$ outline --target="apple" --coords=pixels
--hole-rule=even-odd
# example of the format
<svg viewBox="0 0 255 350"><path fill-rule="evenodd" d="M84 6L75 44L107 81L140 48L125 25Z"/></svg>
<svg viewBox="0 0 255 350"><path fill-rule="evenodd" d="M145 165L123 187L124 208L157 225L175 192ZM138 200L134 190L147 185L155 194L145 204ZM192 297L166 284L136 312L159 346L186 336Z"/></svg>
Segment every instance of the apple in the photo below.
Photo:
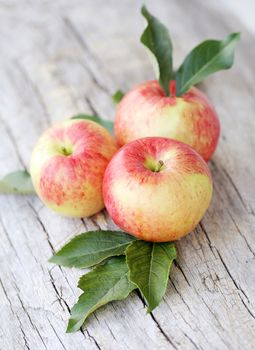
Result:
<svg viewBox="0 0 255 350"><path fill-rule="evenodd" d="M62 215L73 217L86 217L94 214L101 210L104 206L102 194L102 184L104 172L109 161L117 150L115 142L107 130L100 125L90 120L74 119L70 119L54 126L47 130L40 138L33 151L31 160L30 169L32 181L35 189L38 195L45 205Z"/></svg>
<svg viewBox="0 0 255 350"><path fill-rule="evenodd" d="M214 152L217 145L220 131L220 123L216 111L205 95L199 89L192 87L180 97L176 97L176 85L175 81L170 81L170 96L166 96L158 81L148 81L133 88L120 102L117 110L114 127L116 139L120 146L139 138L150 136L154 136L167 137L181 141L187 144L193 148L208 162Z"/></svg>
<svg viewBox="0 0 255 350"><path fill-rule="evenodd" d="M143 240L157 242L161 242L177 240L194 229L203 216L209 205L212 194L212 179L207 164L197 152L187 145L181 142L167 138L157 137L147 137L130 142L122 147L113 157L106 169L103 182L103 196L108 213L116 224L123 230Z"/></svg>

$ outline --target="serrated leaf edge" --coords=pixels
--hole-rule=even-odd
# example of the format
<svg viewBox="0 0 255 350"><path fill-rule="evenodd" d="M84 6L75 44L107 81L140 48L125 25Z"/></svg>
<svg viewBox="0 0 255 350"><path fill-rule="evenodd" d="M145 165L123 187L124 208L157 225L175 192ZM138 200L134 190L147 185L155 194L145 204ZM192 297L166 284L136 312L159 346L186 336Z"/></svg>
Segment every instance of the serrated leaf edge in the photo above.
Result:
<svg viewBox="0 0 255 350"><path fill-rule="evenodd" d="M127 278L129 282L130 283L134 285L134 287L131 291L127 291L127 292L122 299L122 297L111 300L111 302L114 301L118 301L126 299L135 288L136 286L133 282L129 280L128 275L128 270L111 288L111 289L106 292L103 296L101 296L100 300L104 298L109 294L112 289L116 288L117 285L121 282L123 278ZM95 306L96 307L91 308L90 312L86 314L80 327L79 328L75 327L74 329L70 330L68 329L69 325L69 321L66 331L66 333L71 333L81 328L88 317L96 310L104 305L108 304L106 303L100 304L100 303ZM83 292L79 297L77 301L73 307L72 306L71 312L74 307L79 301L81 296L85 294L86 292L86 290L81 289L79 286L79 282L78 283L77 287L84 291ZM85 275L81 276L79 280L80 282L80 279Z"/></svg>
<svg viewBox="0 0 255 350"><path fill-rule="evenodd" d="M130 277L130 271L129 266L127 262L127 258L126 251L128 248L128 246L125 251L125 257L126 263L129 269L128 274L129 281L135 285L139 290L143 297L146 302L147 306L147 313L151 313L155 308L159 306L160 302L155 306L152 308L150 308L149 304L146 297L145 296L140 288ZM169 276L173 261L176 259L177 255L175 244L173 242L173 247L175 251L175 256L173 257L169 257L169 255L166 251L164 247L158 243L153 242L153 249L152 249L154 252L154 248L155 244L159 244L164 251L167 256L168 256L170 260L172 260L169 266L167 274ZM166 279L165 283L163 296L164 296L167 288L168 282L169 279ZM129 246L133 243L137 241L134 241L130 243ZM152 259L151 259L150 264L151 266L152 262ZM152 258L153 254L151 254L151 256ZM151 269L150 270L151 272Z"/></svg>

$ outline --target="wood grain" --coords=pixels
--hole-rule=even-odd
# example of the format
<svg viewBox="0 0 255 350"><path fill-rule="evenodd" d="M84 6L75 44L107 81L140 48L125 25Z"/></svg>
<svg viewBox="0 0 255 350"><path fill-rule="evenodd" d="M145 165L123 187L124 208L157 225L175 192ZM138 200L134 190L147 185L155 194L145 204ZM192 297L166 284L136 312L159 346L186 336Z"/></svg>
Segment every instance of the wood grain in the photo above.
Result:
<svg viewBox="0 0 255 350"><path fill-rule="evenodd" d="M82 330L74 334L64 334L70 308L78 297L77 281L82 272L72 269L65 269L49 264L46 260L73 235L89 229L114 227L104 211L88 220L73 220L62 218L45 208L36 197L0 196L0 349L8 350L73 349L131 350L156 349L255 349L255 199L255 155L254 38L238 20L202 1L146 1L149 8L169 26L174 41L176 65L180 63L183 57L195 44L209 37L221 38L232 31L242 30L242 40L237 52L234 69L211 76L202 86L214 103L220 116L222 128L221 140L217 151L210 165L214 178L214 197L208 213L196 230L178 243L178 259L172 270L168 290L163 302L152 314L147 314L142 298L134 292L126 301L113 303L97 311ZM114 119L114 109L110 96L117 88L127 90L137 83L154 76L144 50L138 39L143 27L143 22L139 12L141 1L105 1L99 0L49 1L1 0L0 5L0 39L1 45L0 68L0 133L1 137L0 158L1 163L0 176L18 168L28 167L32 148L40 133L54 122L80 112L95 112L108 119Z"/></svg>

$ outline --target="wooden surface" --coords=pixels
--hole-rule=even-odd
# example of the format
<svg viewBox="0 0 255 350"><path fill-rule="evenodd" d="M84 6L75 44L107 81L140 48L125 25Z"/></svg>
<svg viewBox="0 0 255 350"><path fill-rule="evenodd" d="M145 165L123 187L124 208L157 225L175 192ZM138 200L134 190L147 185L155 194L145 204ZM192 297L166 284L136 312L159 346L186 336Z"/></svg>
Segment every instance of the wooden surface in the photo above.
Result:
<svg viewBox="0 0 255 350"><path fill-rule="evenodd" d="M61 268L48 263L47 259L73 235L89 229L112 227L104 211L88 220L72 220L62 218L48 210L36 197L0 196L0 350L36 349L101 350L186 349L255 349L255 159L254 38L237 19L217 9L210 8L210 2L158 0L147 2L149 8L170 27L174 44L176 65L197 42L210 37L220 38L232 31L242 30L242 41L238 48L234 68L212 76L202 86L216 106L221 119L222 131L219 147L210 165L214 178L214 197L208 213L196 230L178 243L178 259L172 270L166 296L160 306L151 314L147 314L142 300L134 293L126 301L113 303L99 310L89 320L85 329L74 334L64 334L70 308L79 294L76 284L81 271ZM137 83L153 77L151 66L139 39L144 23L139 13L140 1L61 0L57 1L0 0L0 134L1 138L0 157L0 176L18 168L27 167L33 146L41 132L53 123L79 112L94 112L113 120L115 112L109 95L119 88L127 90Z"/></svg>

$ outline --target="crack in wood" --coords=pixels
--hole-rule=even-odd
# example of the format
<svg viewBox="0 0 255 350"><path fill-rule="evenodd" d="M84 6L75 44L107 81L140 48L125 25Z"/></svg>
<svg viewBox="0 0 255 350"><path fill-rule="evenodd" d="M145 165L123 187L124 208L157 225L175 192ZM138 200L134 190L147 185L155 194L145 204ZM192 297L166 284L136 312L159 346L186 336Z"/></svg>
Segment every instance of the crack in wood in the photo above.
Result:
<svg viewBox="0 0 255 350"><path fill-rule="evenodd" d="M23 342L24 340L24 345L26 349L30 350L30 348L28 342L27 336L22 326L22 323L17 313L16 316L19 323L19 327L22 334Z"/></svg>
<svg viewBox="0 0 255 350"><path fill-rule="evenodd" d="M65 306L69 313L69 315L71 311L70 308L65 300L62 296L60 292L58 290L55 284L54 279L52 275L50 270L48 270L49 275L50 277L50 281L53 288L56 294L57 298L58 301L63 311L65 311L65 309L62 304L62 302L63 302Z"/></svg>
<svg viewBox="0 0 255 350"><path fill-rule="evenodd" d="M255 253L248 241L244 234L242 232L235 220L229 209L227 209L229 215L237 231L241 236L244 240L248 248L253 255L254 257L255 255Z"/></svg>
<svg viewBox="0 0 255 350"><path fill-rule="evenodd" d="M225 269L225 270L232 281L237 290L244 294L247 297L240 286L235 280L227 266L224 260L216 246L214 246L215 249L221 262ZM253 313L245 303L240 293L238 293L240 300L244 306L246 310L253 319L255 319L255 315ZM201 226L209 244L212 247L211 241L207 232L201 223L200 224Z"/></svg>
<svg viewBox="0 0 255 350"><path fill-rule="evenodd" d="M51 322L49 318L47 317L49 323L55 335L59 341L63 349L68 350L65 346L61 339L60 338L57 332Z"/></svg>
<svg viewBox="0 0 255 350"><path fill-rule="evenodd" d="M189 306L186 302L181 293L177 288L175 284L171 278L169 276L169 280L171 281L174 288L176 292L179 296L182 301L186 306L190 313L194 318L194 319L198 318L196 316L191 310ZM222 330L223 328L218 318L215 314L209 307L203 298L202 301L205 306L211 314L213 318L216 322L219 328L220 327ZM192 329L191 325L186 320L183 316L182 314L181 316L182 318L188 327ZM199 331L206 341L207 339L207 338L205 334L204 335L200 328L198 328ZM221 338L223 342L224 343L225 343L224 339ZM198 294L196 290L193 290L197 293L195 294ZM189 340L191 341L191 337Z"/></svg>
<svg viewBox="0 0 255 350"><path fill-rule="evenodd" d="M163 329L160 324L156 319L152 312L148 314L155 324L156 326L159 330L162 335L168 343L172 345L174 349L178 350L178 349L166 333ZM135 293L138 297L142 303L145 309L146 305L147 306L145 301L139 289L135 290Z"/></svg>
<svg viewBox="0 0 255 350"><path fill-rule="evenodd" d="M94 107L90 99L86 96L85 99L91 111L94 115L98 116L99 114Z"/></svg>
<svg viewBox="0 0 255 350"><path fill-rule="evenodd" d="M243 293L242 289L235 280L231 273L230 272L221 255L217 249L217 252L221 261L227 272L232 281L237 289L238 290L242 292ZM253 319L255 319L255 316L245 303L240 294L239 292L238 295L240 299L248 313L252 316Z"/></svg>
<svg viewBox="0 0 255 350"><path fill-rule="evenodd" d="M106 326L113 338L117 343L117 340L114 334L111 329L106 322ZM99 323L98 319L97 320Z"/></svg>
<svg viewBox="0 0 255 350"><path fill-rule="evenodd" d="M35 330L39 337L41 341L44 346L45 349L47 350L47 347L42 336L39 331L36 325L32 320L30 315L25 307L21 298L19 294L20 293L17 293L17 297L19 300L22 308L24 312L27 316L30 323L33 329Z"/></svg>
<svg viewBox="0 0 255 350"><path fill-rule="evenodd" d="M93 217L90 217L90 220L93 224L98 230L101 230L101 227L100 226Z"/></svg>
<svg viewBox="0 0 255 350"><path fill-rule="evenodd" d="M11 301L8 295L7 290L6 290L2 281L0 277L0 284L4 293L5 296L10 306L10 309L13 314L14 316L15 314L15 312L13 310Z"/></svg>
<svg viewBox="0 0 255 350"><path fill-rule="evenodd" d="M194 340L185 332L183 332L184 336L188 339L189 339L189 340L193 345L195 348L195 349L200 350L202 349L194 342Z"/></svg>
<svg viewBox="0 0 255 350"><path fill-rule="evenodd" d="M86 328L85 332L87 333L89 337L94 343L97 348L97 349L101 350L101 348L98 342L95 337L90 334L87 328ZM85 335L84 332L83 334Z"/></svg>
<svg viewBox="0 0 255 350"><path fill-rule="evenodd" d="M30 350L29 344L28 343L28 339L24 330L22 326L22 323L17 313L15 312L14 312L11 300L10 299L2 281L0 277L0 284L4 293L5 296L9 304L10 308L11 311L14 316L15 317L16 317L19 324L19 327L22 334L23 342L24 340L24 345L26 349Z"/></svg>
<svg viewBox="0 0 255 350"><path fill-rule="evenodd" d="M173 342L163 329L162 327L155 317L152 312L150 313L149 314L151 318L155 323L161 334L162 334L169 344L171 344L174 349L178 350L178 348Z"/></svg>
<svg viewBox="0 0 255 350"><path fill-rule="evenodd" d="M173 280L169 277L175 290L180 297L182 301L187 307L192 316L196 318L196 317L192 312L190 308L183 298L181 294L178 290L173 282ZM212 315L219 327L223 329L220 322L215 314L208 306L203 299L203 302L205 306ZM144 299L139 290L136 290L136 293L138 297L142 302L144 307L146 307L146 303L145 303ZM160 332L161 331L163 331L163 335L168 337L167 340L169 339L169 338L161 326ZM157 321L155 317L151 319L153 319L157 325L158 327L159 322ZM189 325L186 320L182 317L183 321L190 327L190 323ZM171 345L175 346L173 342L173 345L171 342ZM221 340L225 343L224 339ZM151 316L152 314L153 313L149 314ZM189 339L190 341L192 340L190 339ZM205 338L206 340L206 337Z"/></svg>
<svg viewBox="0 0 255 350"><path fill-rule="evenodd" d="M221 168L219 168L215 161L211 160L211 164L220 174L223 173L223 174L228 181L231 185L235 192L239 200L246 212L250 213L248 214L254 214L250 212L245 201L242 196L241 193L238 188L234 182L232 178L225 168L221 166Z"/></svg>
<svg viewBox="0 0 255 350"><path fill-rule="evenodd" d="M19 261L20 261L20 259L18 255L17 251L12 242L8 233L8 231L5 226L2 219L2 217L0 214L0 223L2 227L3 231L10 246L13 250Z"/></svg>
<svg viewBox="0 0 255 350"><path fill-rule="evenodd" d="M34 215L34 216L40 225L46 237L47 242L50 247L52 254L55 254L56 252L54 247L50 239L50 235L47 230L38 213L33 206L28 200L27 203L28 205L32 211ZM64 272L61 266L58 266L58 267L62 274L64 278L71 290L72 290L73 294L75 294ZM52 278L51 271L52 270L48 270L51 278ZM66 300L62 299L64 303L66 302L64 301ZM31 251L32 255L34 254ZM38 263L40 266L39 262Z"/></svg>
<svg viewBox="0 0 255 350"><path fill-rule="evenodd" d="M245 209L245 210L249 212L245 201L242 197L242 196L238 188L235 184L232 178L225 168L222 167L222 170L224 174L227 178L229 182L230 182L236 193L240 201Z"/></svg>
<svg viewBox="0 0 255 350"><path fill-rule="evenodd" d="M8 125L5 123L1 116L0 117L0 121L8 137L12 144L19 162L24 169L25 170L27 171L27 168L19 151L19 148L17 143L15 137L14 137L12 132Z"/></svg>
<svg viewBox="0 0 255 350"><path fill-rule="evenodd" d="M52 125L51 124L51 121L50 116L48 112L47 107L39 90L36 84L34 84L32 80L30 78L25 69L19 64L18 60L16 60L15 59L14 64L18 70L23 79L31 89L31 92L32 90L35 97L36 97L38 102L41 107L46 120L48 126Z"/></svg>
<svg viewBox="0 0 255 350"><path fill-rule="evenodd" d="M98 63L98 61L96 57L92 54L84 38L81 37L81 36L71 21L67 17L63 17L62 19L66 26L72 34L74 38L75 38L77 42L84 51L93 61ZM99 81L92 69L87 65L84 64L84 61L82 61L81 64L91 76L93 81L101 90L107 94L109 94L109 89Z"/></svg>
<svg viewBox="0 0 255 350"><path fill-rule="evenodd" d="M52 254L55 254L55 250L53 244L51 242L49 233L47 231L45 226L39 216L39 215L35 209L30 202L31 201L27 201L28 206L29 206L32 211L34 215L34 216L41 227L44 233L49 246L51 250Z"/></svg>
<svg viewBox="0 0 255 350"><path fill-rule="evenodd" d="M181 299L184 305L186 305L186 306L189 311L191 315L195 317L195 316L191 310L189 306L186 302L181 294L177 288L174 282L173 283L173 278L172 280L170 276L169 275L169 280L170 280L174 288L174 289Z"/></svg>
<svg viewBox="0 0 255 350"><path fill-rule="evenodd" d="M179 269L183 276L189 287L191 287L191 284L189 282L187 277L182 268L179 264L177 260L174 260L174 265Z"/></svg>
<svg viewBox="0 0 255 350"><path fill-rule="evenodd" d="M227 254L232 253L227 246L228 241L214 239L215 229L210 227L210 232L201 232L207 239L202 241L203 236L198 235L198 244L201 246L193 252L186 251L185 257L188 261L182 263L190 265L174 264L178 270L174 280L175 285L192 311L197 310L197 321L189 313L188 309L185 308L180 296L176 295L177 300L171 300L166 296L160 310L161 313L154 312L156 319L151 321L150 317L144 315L144 310L139 309L135 311L132 308L125 310L126 314L121 323L125 331L121 331L119 327L115 323L114 317L107 315L104 322L100 316L100 321L95 322L95 328L89 328L90 334L82 332L84 338L80 339L78 345L76 341L78 335L62 335L63 319L64 310L69 310L61 299L62 306L57 304L57 311L48 317L50 320L53 315L61 320L60 327L57 322L52 324L56 332L56 338L59 333L64 347L60 344L59 339L55 339L51 326L47 321L47 315L51 306L48 302L55 293L57 297L64 298L62 288L57 284L55 274L48 276L48 269L43 266L42 262L46 254L48 254L50 244L43 241L42 248L42 252L36 254L34 247L38 248L37 244L42 243L42 240L38 241L32 237L29 232L25 227L30 219L35 226L39 234L45 235L43 225L48 226L48 219L50 223L49 227L54 227L51 217L46 214L46 218L43 220L38 216L42 223L38 222L38 230L36 226L38 219L28 218L30 211L20 205L16 207L12 198L10 201L11 205L7 209L9 213L4 213L7 218L4 222L7 226L2 230L9 230L9 238L3 231L4 238L2 241L3 246L7 253L3 258L14 258L8 266L6 271L1 269L1 277L6 289L2 294L5 302L7 294L11 300L6 302L8 313L7 318L9 329L4 335L9 343L6 342L8 350L12 347L11 339L7 337L15 333L19 337L17 347L28 349L33 346L42 348L41 342L27 321L27 317L24 310L19 305L18 300L12 300L12 296L15 292L13 285L13 281L17 280L17 276L20 277L17 288L21 296L25 296L26 290L22 283L32 283L27 275L32 271L43 273L43 278L55 280L55 288L49 283L45 286L45 290L39 292L43 302L46 307L41 309L42 314L45 319L45 323L40 324L39 330L41 334L52 334L53 338L50 348L59 347L76 350L80 347L92 348L97 347L90 335L95 337L99 347L105 348L110 347L115 343L114 334L119 341L118 345L121 350L127 345L122 343L122 339L128 339L127 347L131 344L134 349L153 348L160 348L164 349L173 347L164 336L160 336L162 332L158 331L157 321L171 340L176 339L180 342L174 344L178 349L195 348L197 344L199 349L215 348L220 349L229 349L232 347L245 349L249 349L252 343L252 326L254 325L253 298L253 291L252 278L246 281L244 276L239 276L238 271L243 271L241 267L237 265L241 262L237 259L231 260ZM40 121L39 116L50 108L59 111L57 104L63 102L63 95L59 96L64 88L68 98L72 110L78 108L78 101L73 93L72 85L77 83L77 89L81 81L79 74L85 76L89 75L93 88L95 88L97 97L108 98L112 85L110 80L111 72L108 75L108 67L105 66L101 56L96 55L97 49L101 50L100 46L106 36L99 37L100 30L108 29L108 25L117 26L119 13L124 13L128 9L131 16L122 16L123 26L130 25L130 19L137 11L130 2L128 7L120 2L115 12L104 8L99 14L96 2L94 9L92 4L85 4L81 0L78 4L70 6L69 1L63 0L65 5L53 5L47 8L31 3L29 11L25 11L24 5L16 5L17 1L14 0L14 4L9 8L3 9L8 15L2 17L3 41L4 49L8 48L8 39L10 48L10 54L3 51L4 58L15 57L15 60L7 59L8 63L5 65L4 60L0 73L3 73L3 94L1 94L2 117L3 117L11 134L10 136L3 124L2 129L6 135L3 140L6 144L7 149L11 151L12 155L17 155L17 161L24 167L23 163L28 155L22 153L18 154L22 143L20 139L15 140L15 136L17 135L15 127L19 127L22 122L28 122L27 129L30 126L28 118L23 121L18 118L16 124L12 123L8 119L19 115L20 109L22 113L25 106L27 113L31 113L37 123ZM220 206L219 211L217 207L212 208L212 217L215 212L218 226L224 221L223 217L226 211L226 207L230 209L230 214L233 218L224 217L232 228L233 234L235 233L240 243L240 254L248 254L251 263L254 256L254 247L252 234L246 225L240 225L238 219L238 215L244 215L244 220L247 219L247 212L254 215L248 198L252 198L251 188L254 166L246 158L252 158L252 148L249 149L248 138L251 146L255 145L252 139L252 133L248 133L249 129L252 130L254 123L247 105L247 118L243 124L242 131L247 131L247 137L242 135L238 138L240 131L232 134L228 132L229 128L233 122L237 122L238 118L233 115L229 119L224 117L224 113L232 113L241 109L241 103L237 104L237 98L234 105L230 103L228 112L226 109L224 98L233 98L238 91L240 101L246 95L252 96L249 82L251 82L250 69L253 63L247 52L251 53L248 40L254 37L247 32L242 44L242 49L239 53L240 62L245 62L241 68L236 67L229 76L228 84L230 85L230 89L221 100L212 82L209 89L207 84L204 85L210 95L211 92L215 93L214 98L218 98L219 107L223 111L222 116L222 124L226 134L227 142L223 142L220 146L219 158L220 163L214 164L216 179L218 178L215 188L218 200L226 203L225 207ZM194 26L190 26L191 30L188 34L176 20L175 35L183 40L183 47L178 48L179 51L184 49L189 42L201 38L203 32L210 29L209 27L211 22L201 21ZM121 69L122 64L126 61L126 57L121 57L122 53L120 51L116 54L107 52L107 62L115 64L116 59L120 59L119 70L120 74L124 74L122 79L129 79L129 83L133 84L137 78L135 74L143 65L143 61L135 47L131 46L139 61L137 66L132 66L123 72ZM159 5L157 11L161 12L168 16L167 12L175 14L178 20L178 17L183 18L184 15L182 2L171 2L171 4L163 0ZM225 16L225 20L216 17L216 13L210 11L210 16L213 22L218 25L213 27L219 35L232 27L238 22L231 20L231 16ZM26 14L25 19L18 21L17 28L23 32L22 43L13 44L11 31L8 31L3 28L9 28L16 23L20 10ZM70 288L71 292L76 295L69 282L73 277L73 273L56 266L54 272L60 272L58 275L63 279L62 283L65 288ZM210 295L203 289L203 273L207 274L208 269L208 277L214 279L213 281L218 288L215 295ZM244 157L243 162L238 165L243 167L242 171L235 173L221 167L221 161L224 167L230 160L230 157L233 157L231 161L239 161L238 157ZM171 307L171 303L173 303L177 325L175 334L171 327L172 326L167 307ZM76 66L74 73L78 77L72 77L69 82L69 77L73 72L65 72L61 69L70 69L70 66L66 67L66 60L68 60L69 54L72 56L71 64ZM192 17L196 10L194 5L189 4L188 16L184 18L186 24L190 25ZM28 305L25 306L32 318L30 319L38 324L37 313ZM122 31L116 37L111 28L110 35L113 35L114 44L118 50L118 41L123 33ZM98 32L95 36L89 33L89 37L96 39L93 43L87 40L86 33L91 30ZM199 3L200 15L208 15L209 11ZM230 142L240 142L238 155L232 155L236 148ZM15 257L11 252L16 247L23 266ZM81 220L86 230L93 224L89 220ZM193 301L180 287L180 283L186 288L186 292L191 293L195 297ZM34 15L38 10L42 11L42 19L39 17L35 22ZM10 225L8 220L15 221L21 224L16 226L16 232L12 232L16 225ZM194 324L191 324L193 332L188 327L189 315L194 320ZM185 245L188 242L184 239L180 244L180 249L186 249ZM94 21L91 25L89 16L96 18L92 14L97 15L98 21ZM87 104L91 103L94 113L100 107L94 106L90 99ZM27 257L32 264L32 269L25 264ZM238 81L238 89L234 90L232 82ZM94 221L99 223L103 226L101 219L95 216ZM55 237L53 232L48 232L49 239ZM39 130L35 128L29 132L32 135ZM115 307L116 313L120 311L119 307L116 303ZM78 99L82 106L85 105L85 101ZM9 102L5 104L5 100L11 101L12 106L8 106ZM4 88L4 81L6 77L8 84ZM238 180L242 181L242 187L238 186L241 182L234 183ZM21 150L28 153L29 151L26 147ZM52 340L44 337L45 343ZM205 313L205 317L200 314L201 309ZM194 257L195 264L191 267L192 261ZM77 56L75 52L69 53L73 49L77 51ZM30 72L29 63L33 61ZM254 271L249 263L250 272ZM140 343L141 336L145 344ZM235 252L238 252L239 247L235 247ZM141 304L146 305L141 297ZM76 225L70 224L70 227L78 227ZM243 235L244 243L239 235ZM138 25L133 31L139 30ZM30 94L31 96L31 102L36 101L30 105ZM51 119L46 114L45 119ZM16 147L13 143L13 138L16 142ZM242 179L238 178L238 174L244 178ZM241 268L235 273L235 268ZM18 203L23 203L21 198ZM200 266L195 266L197 261ZM37 339L32 339L35 334ZM109 23L101 21L109 20ZM131 75L131 69L135 70ZM255 217L251 217L253 223ZM217 274L221 277L217 280ZM54 246L52 243L51 253ZM44 88L48 90L45 94ZM6 201L4 196L2 202ZM22 91L27 88L29 91ZM18 63L21 67L16 67ZM114 74L118 74L116 69ZM24 215L19 212L24 211ZM217 243L217 248L213 245ZM27 266L27 270L22 274ZM230 272L234 276L229 276ZM56 301L60 304L60 299ZM187 320L185 324L182 320ZM107 327L103 326L107 322ZM108 331L108 328L112 330L112 332ZM21 82L17 81L20 77ZM238 337L239 333L243 335ZM16 214L18 209L19 215ZM204 321L209 323L203 324ZM146 323L148 319L150 323ZM64 56L64 63L62 60ZM17 241L14 240L18 237Z"/></svg>
<svg viewBox="0 0 255 350"><path fill-rule="evenodd" d="M64 310L62 303L63 302L66 308L70 315L71 313L71 309L65 300L62 295L62 293L59 293L59 292L56 286L52 275L49 269L48 271L51 279L51 283L52 285L54 290L55 290L57 297L57 299L60 305L64 312L65 308ZM84 331L81 327L79 331L83 334L83 335L86 339L85 331L87 333L89 338L94 342L96 346L99 350L101 349L98 343L94 337L90 335L90 334L86 328L84 333Z"/></svg>
<svg viewBox="0 0 255 350"><path fill-rule="evenodd" d="M86 231L88 231L88 228L85 220L83 219L85 218L82 218L80 219L83 224Z"/></svg>

